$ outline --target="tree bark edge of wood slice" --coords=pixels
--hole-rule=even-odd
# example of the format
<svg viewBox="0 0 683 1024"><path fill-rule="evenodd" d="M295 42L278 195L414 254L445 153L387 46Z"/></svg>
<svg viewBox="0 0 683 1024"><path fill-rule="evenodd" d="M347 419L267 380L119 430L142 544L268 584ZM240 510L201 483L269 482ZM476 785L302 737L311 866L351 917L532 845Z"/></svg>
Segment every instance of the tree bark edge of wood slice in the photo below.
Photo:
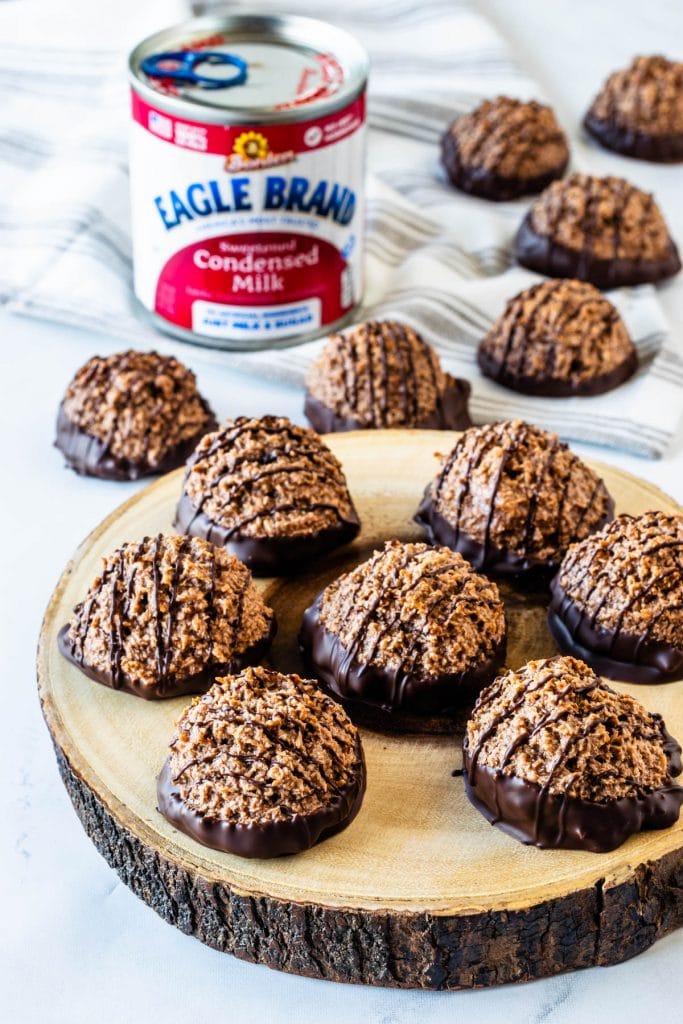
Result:
<svg viewBox="0 0 683 1024"><path fill-rule="evenodd" d="M96 794L76 775L60 747L54 742L60 775L80 821L99 853L129 889L170 924L215 949L274 969L322 980L401 988L443 990L469 989L533 980L583 968L617 964L640 953L683 924L683 850L671 852L658 861L635 868L632 877L610 888L600 881L593 887L519 911L495 911L462 915L438 915L345 910L242 894L209 880L147 846L110 814Z"/></svg>

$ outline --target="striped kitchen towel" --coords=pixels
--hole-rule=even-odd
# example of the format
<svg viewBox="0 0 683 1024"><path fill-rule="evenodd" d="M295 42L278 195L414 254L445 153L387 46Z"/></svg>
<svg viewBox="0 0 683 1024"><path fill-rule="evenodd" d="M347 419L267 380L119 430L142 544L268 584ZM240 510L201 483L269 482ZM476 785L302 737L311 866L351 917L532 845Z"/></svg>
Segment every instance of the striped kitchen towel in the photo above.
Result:
<svg viewBox="0 0 683 1024"><path fill-rule="evenodd" d="M447 370L472 381L471 411L476 422L521 416L571 439L602 444L653 457L663 454L676 432L683 410L683 340L669 330L654 287L624 289L612 294L638 347L642 362L637 376L614 393L590 398L546 399L516 395L481 377L476 366L476 345L511 296L539 278L510 264L510 244L528 203L491 204L459 194L447 185L438 164L438 139L452 117L499 93L543 99L539 86L526 76L506 44L484 18L465 0L345 0L342 11L329 0L260 2L259 9L324 16L357 34L371 54L367 270L367 288L362 316L390 316L410 323L435 345ZM133 302L126 152L128 105L125 65L127 50L145 34L195 13L221 9L253 9L253 2L119 1L113 7L76 0L43 2L40 33L36 31L35 4L0 4L0 83L5 87L0 133L0 300L13 312L69 323L118 337L127 344L188 355L184 345L160 335L139 318ZM324 342L260 354L192 350L192 366L221 361L241 371L302 386L306 370ZM582 150L580 170L591 170Z"/></svg>

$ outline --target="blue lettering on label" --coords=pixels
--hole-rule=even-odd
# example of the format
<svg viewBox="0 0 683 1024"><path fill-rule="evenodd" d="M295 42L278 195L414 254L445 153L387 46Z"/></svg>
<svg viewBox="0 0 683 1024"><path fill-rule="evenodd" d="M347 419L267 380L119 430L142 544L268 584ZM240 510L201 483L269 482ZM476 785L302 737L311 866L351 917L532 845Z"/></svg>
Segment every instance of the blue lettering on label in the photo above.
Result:
<svg viewBox="0 0 683 1024"><path fill-rule="evenodd" d="M356 194L346 186L322 180L312 184L306 177L294 176L290 179L277 175L266 176L263 208L270 211L277 210L307 213L323 218L328 218L343 226L350 223L355 213L356 205ZM171 190L165 195L155 196L154 203L166 230L170 230L187 221L217 213L245 212L253 209L250 194L250 177L235 177L224 183L214 180L192 183L183 190Z"/></svg>

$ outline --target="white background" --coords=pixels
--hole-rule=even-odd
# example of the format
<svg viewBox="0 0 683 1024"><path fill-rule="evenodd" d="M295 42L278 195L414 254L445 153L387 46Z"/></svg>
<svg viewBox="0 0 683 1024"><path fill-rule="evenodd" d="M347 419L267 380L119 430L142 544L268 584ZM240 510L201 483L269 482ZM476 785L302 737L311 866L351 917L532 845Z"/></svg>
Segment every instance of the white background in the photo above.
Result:
<svg viewBox="0 0 683 1024"><path fill-rule="evenodd" d="M670 1018L679 1000L683 931L665 939L635 960L608 970L596 969L527 985L481 992L433 994L345 987L281 975L213 952L164 923L124 887L86 839L61 784L35 694L34 653L43 608L68 557L91 528L138 487L80 479L63 468L61 457L51 448L55 410L64 387L77 367L95 350L105 355L121 346L114 340L0 314L0 376L4 466L0 529L1 632L3 713L0 811L0 1019L8 1022L233 1021L366 1021L387 1024L461 1020L521 1022L641 1021L643 1016ZM603 76L639 52L661 52L683 58L683 4L678 0L481 0L480 6L510 39L529 71L542 83L565 123L576 123ZM231 372L229 356L221 366L188 346L186 356L218 416L276 412L301 420L301 395L284 387L266 386ZM683 501L683 454L680 440L670 455L656 463L575 446L582 453L607 459L658 484ZM643 167L638 181L656 190L675 237L683 241L682 169ZM683 282L662 288L662 299L675 331L683 338Z"/></svg>

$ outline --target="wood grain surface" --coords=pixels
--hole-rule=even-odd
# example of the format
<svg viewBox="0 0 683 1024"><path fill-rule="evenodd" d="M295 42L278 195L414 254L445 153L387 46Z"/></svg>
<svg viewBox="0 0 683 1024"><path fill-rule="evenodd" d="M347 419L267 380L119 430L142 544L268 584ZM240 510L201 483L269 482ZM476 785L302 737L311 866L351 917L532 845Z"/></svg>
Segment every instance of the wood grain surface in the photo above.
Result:
<svg viewBox="0 0 683 1024"><path fill-rule="evenodd" d="M100 557L122 543L161 531L169 533L182 476L181 470L152 484L114 512L82 544L56 587L45 616L38 657L39 695L64 781L88 835L127 885L171 923L216 948L284 970L330 979L407 987L458 988L522 980L586 966L616 962L634 954L683 922L683 820L669 830L641 834L609 854L539 850L521 845L486 823L465 798L458 741L452 736L392 736L363 731L369 784L361 812L349 828L302 855L274 860L250 861L209 850L173 828L155 809L155 780L185 698L150 703L93 683L58 654L55 636L99 569ZM448 451L457 435L426 431L389 431L333 435L327 440L342 462L363 524L358 541L292 580L259 581L281 625L271 660L278 669L301 671L295 639L303 608L332 577L364 558L386 538L419 539L422 531L411 522L424 486L436 471L435 453ZM556 652L546 627L542 595L517 593L504 586L510 634L507 662L512 667ZM678 510L677 505L652 485L597 463L619 511ZM683 737L683 682L657 686L613 684L663 714L673 736Z"/></svg>

